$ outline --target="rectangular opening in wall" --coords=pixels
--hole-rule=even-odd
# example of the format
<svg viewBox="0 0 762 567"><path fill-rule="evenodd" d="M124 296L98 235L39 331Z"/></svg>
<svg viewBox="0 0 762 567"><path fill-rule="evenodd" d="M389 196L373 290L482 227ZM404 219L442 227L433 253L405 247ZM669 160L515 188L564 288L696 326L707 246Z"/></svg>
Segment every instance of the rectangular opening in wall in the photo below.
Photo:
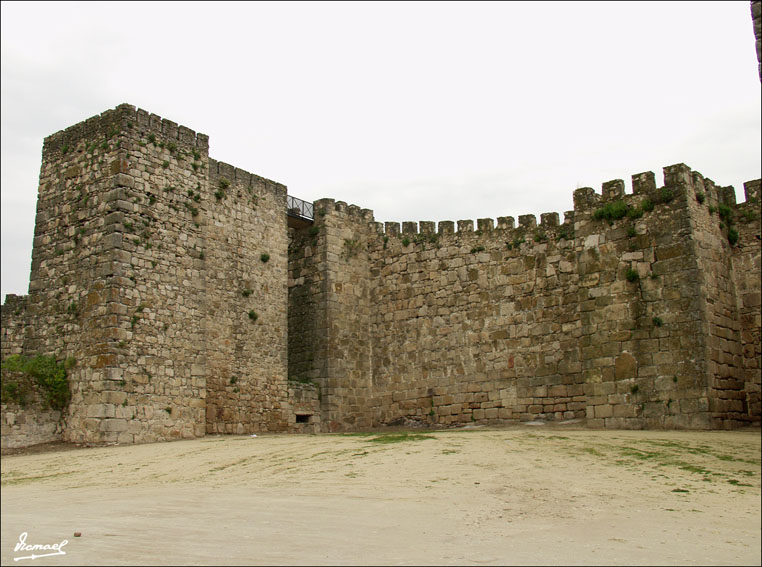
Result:
<svg viewBox="0 0 762 567"><path fill-rule="evenodd" d="M296 423L309 423L311 415L301 415L297 414L296 417Z"/></svg>

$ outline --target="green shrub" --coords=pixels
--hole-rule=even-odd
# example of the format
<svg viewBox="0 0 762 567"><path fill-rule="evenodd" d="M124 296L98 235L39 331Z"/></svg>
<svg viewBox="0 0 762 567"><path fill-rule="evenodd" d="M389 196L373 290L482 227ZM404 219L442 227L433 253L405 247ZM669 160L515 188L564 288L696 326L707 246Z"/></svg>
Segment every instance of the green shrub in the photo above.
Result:
<svg viewBox="0 0 762 567"><path fill-rule="evenodd" d="M645 212L650 212L654 209L654 205L652 201L649 199L645 199L641 204L640 209Z"/></svg>
<svg viewBox="0 0 762 567"><path fill-rule="evenodd" d="M718 208L718 212L721 219L729 226L733 224L733 214L732 210L729 206L721 204Z"/></svg>
<svg viewBox="0 0 762 567"><path fill-rule="evenodd" d="M675 195L671 188L664 187L660 189L659 198L660 202L665 203L672 201L674 199Z"/></svg>
<svg viewBox="0 0 762 567"><path fill-rule="evenodd" d="M11 402L20 405L21 407L25 407L27 403L26 397L28 392L22 386L19 382L9 380L3 382L0 396L2 403L7 403Z"/></svg>
<svg viewBox="0 0 762 567"><path fill-rule="evenodd" d="M7 358L3 363L3 367L7 370L23 373L32 379L41 388L46 404L53 409L60 410L64 408L70 399L70 394L67 375L69 370L75 365L76 361L71 357L62 363L58 363L54 356L39 355L32 358L27 358L20 355L14 355ZM14 387L3 384L3 394L22 391L19 386Z"/></svg>
<svg viewBox="0 0 762 567"><path fill-rule="evenodd" d="M639 280L639 276L638 272L632 269L628 269L625 274L625 276L628 282L634 282L638 280Z"/></svg>
<svg viewBox="0 0 762 567"><path fill-rule="evenodd" d="M638 207L639 208L632 208L628 209L627 213L627 217L631 219L637 219L643 216L644 211L643 209Z"/></svg>
<svg viewBox="0 0 762 567"><path fill-rule="evenodd" d="M514 248L517 248L526 241L523 237L516 237L510 242L506 242L507 248L510 250Z"/></svg>
<svg viewBox="0 0 762 567"><path fill-rule="evenodd" d="M248 317L253 321L255 321L258 319L258 315L254 310L250 310L248 313Z"/></svg>
<svg viewBox="0 0 762 567"><path fill-rule="evenodd" d="M728 230L728 240L731 246L736 246L734 245L738 242L739 236L739 235L738 231L734 228L730 227Z"/></svg>
<svg viewBox="0 0 762 567"><path fill-rule="evenodd" d="M558 234L558 239L565 239L569 240L574 238L574 231L573 226L561 225Z"/></svg>
<svg viewBox="0 0 762 567"><path fill-rule="evenodd" d="M623 201L619 200L614 202L608 203L601 208L594 211L593 216L594 220L600 220L604 219L610 222L623 218L628 213L628 205Z"/></svg>
<svg viewBox="0 0 762 567"><path fill-rule="evenodd" d="M696 199L698 203L703 204L705 201L705 194L702 192L700 192L696 194Z"/></svg>
<svg viewBox="0 0 762 567"><path fill-rule="evenodd" d="M410 239L407 237L403 237L402 241L402 245L405 247L407 247L410 243Z"/></svg>
<svg viewBox="0 0 762 567"><path fill-rule="evenodd" d="M268 262L270 258L270 255L267 253L262 253L260 256L260 260L264 263Z"/></svg>

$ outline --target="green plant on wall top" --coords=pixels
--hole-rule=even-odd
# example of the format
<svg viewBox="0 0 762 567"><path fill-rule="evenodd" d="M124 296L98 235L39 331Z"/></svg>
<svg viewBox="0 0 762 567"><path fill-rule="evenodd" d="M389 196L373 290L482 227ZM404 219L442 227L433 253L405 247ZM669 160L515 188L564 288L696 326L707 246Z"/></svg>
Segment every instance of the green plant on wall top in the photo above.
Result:
<svg viewBox="0 0 762 567"><path fill-rule="evenodd" d="M604 219L610 222L623 218L627 214L628 206L624 201L619 200L614 202L608 203L593 212L593 218L596 220L600 220Z"/></svg>
<svg viewBox="0 0 762 567"><path fill-rule="evenodd" d="M666 203L671 201L676 197L672 189L667 187L662 187L659 192L659 201L662 203Z"/></svg>
<svg viewBox="0 0 762 567"><path fill-rule="evenodd" d="M557 240L565 239L569 240L574 238L574 231L573 226L561 225L557 236Z"/></svg>

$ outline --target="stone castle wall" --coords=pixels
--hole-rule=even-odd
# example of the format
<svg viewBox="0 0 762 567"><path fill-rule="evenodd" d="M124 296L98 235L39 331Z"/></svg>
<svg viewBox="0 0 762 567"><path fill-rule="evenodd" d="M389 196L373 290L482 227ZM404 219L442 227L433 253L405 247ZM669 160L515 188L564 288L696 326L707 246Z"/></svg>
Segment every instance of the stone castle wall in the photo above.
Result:
<svg viewBox="0 0 762 567"><path fill-rule="evenodd" d="M288 405L286 353L286 272L287 236L283 211L286 193L285 187L208 158L208 137L127 104L46 138L44 143L29 297L4 329L4 350L77 358L77 365L70 373L72 399L65 416L64 438L74 441L140 442L203 435L207 432L238 432L284 430L292 416L281 408Z"/></svg>
<svg viewBox="0 0 762 567"><path fill-rule="evenodd" d="M92 442L145 442L218 433L339 431L398 424L448 425L536 420L584 420L593 427L710 428L760 423L760 228L759 180L746 184L746 202L737 206L732 188L720 187L682 164L665 168L662 188L650 172L633 176L631 194L620 179L603 184L601 195L589 188L575 190L573 211L540 215L466 221L376 223L372 211L328 198L314 202L315 222L287 224L285 186L210 158L208 137L129 105L121 105L44 140L29 296L9 296L2 308L2 356L44 354L78 361L70 371L72 401L53 426L36 432L34 412L3 401L3 446L49 437Z"/></svg>
<svg viewBox="0 0 762 567"><path fill-rule="evenodd" d="M375 223L371 211L331 200L317 201L315 227L292 231L290 250L290 377L314 382L329 394L321 402L323 421L330 429L352 428L359 415L374 425L416 423L441 425L539 419L585 419L590 426L628 428L656 427L681 428L731 427L759 420L759 234L759 202L755 182L747 185L747 202L736 207L732 188L720 187L682 164L665 168L663 186L658 188L652 172L634 175L632 194L626 194L622 180L605 183L601 195L588 188L575 191L575 210L567 213L562 225L556 213L543 214L539 226L534 216L506 217L456 222L434 222ZM606 206L626 206L631 214L612 220L595 218ZM727 236L731 228L740 234L733 247ZM357 402L364 399L369 413Z"/></svg>

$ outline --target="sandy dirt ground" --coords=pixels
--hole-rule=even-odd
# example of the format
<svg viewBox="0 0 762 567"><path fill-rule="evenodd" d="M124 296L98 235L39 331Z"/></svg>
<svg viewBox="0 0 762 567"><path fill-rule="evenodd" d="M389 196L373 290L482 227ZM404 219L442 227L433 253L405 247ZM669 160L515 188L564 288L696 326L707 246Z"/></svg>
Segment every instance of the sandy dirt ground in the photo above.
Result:
<svg viewBox="0 0 762 567"><path fill-rule="evenodd" d="M525 426L504 429L467 428L462 430L395 432L355 435L230 436L133 446L116 446L2 456L2 565L324 565L761 565L760 430L737 432L597 431ZM41 551L14 551L22 533L27 533L26 545L52 545L67 540L61 555L30 559L19 559Z"/></svg>

